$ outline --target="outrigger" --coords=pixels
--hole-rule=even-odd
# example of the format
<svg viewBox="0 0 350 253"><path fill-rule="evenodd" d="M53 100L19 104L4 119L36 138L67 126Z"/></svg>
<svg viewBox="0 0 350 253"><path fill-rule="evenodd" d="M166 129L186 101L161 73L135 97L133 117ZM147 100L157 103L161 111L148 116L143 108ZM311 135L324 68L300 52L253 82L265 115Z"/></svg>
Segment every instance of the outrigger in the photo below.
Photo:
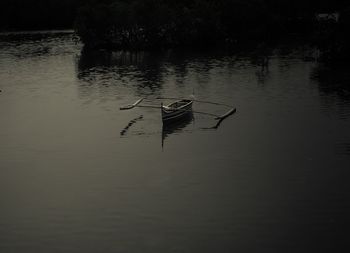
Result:
<svg viewBox="0 0 350 253"><path fill-rule="evenodd" d="M163 105L162 102L160 106L148 105L140 105L144 98L139 99L135 103L120 107L120 110L127 110L131 109L135 107L143 107L150 108L161 109L162 122L164 124L171 121L172 122L180 119L186 116L191 113L205 114L206 115L213 116L215 120L219 121L217 125L226 118L236 112L236 108L225 104L208 101L190 99L172 98L166 97L157 97L157 99L161 99L176 100L168 105ZM206 103L217 105L225 106L230 108L228 111L221 115L218 115L210 113L197 111L192 110L193 102Z"/></svg>

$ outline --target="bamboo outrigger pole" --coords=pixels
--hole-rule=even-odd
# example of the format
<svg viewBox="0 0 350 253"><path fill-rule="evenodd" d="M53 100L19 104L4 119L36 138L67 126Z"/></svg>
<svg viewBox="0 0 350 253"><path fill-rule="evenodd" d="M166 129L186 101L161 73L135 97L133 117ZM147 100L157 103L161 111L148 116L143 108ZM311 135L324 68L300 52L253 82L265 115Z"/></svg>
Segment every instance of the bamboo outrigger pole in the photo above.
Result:
<svg viewBox="0 0 350 253"><path fill-rule="evenodd" d="M120 107L120 110L126 110L131 109L138 105L138 104L142 102L143 98L140 99L135 102L135 103Z"/></svg>
<svg viewBox="0 0 350 253"><path fill-rule="evenodd" d="M233 108L232 107L232 106L227 104L219 103L210 101L198 100L194 99L190 99L190 100L201 103L206 103L211 104L224 106ZM156 97L156 99L163 99L178 100L182 99L183 98L169 97Z"/></svg>
<svg viewBox="0 0 350 253"><path fill-rule="evenodd" d="M231 108L231 109L222 115L220 115L204 112L191 110L187 110L175 109L173 110L187 111L191 111L191 112L200 114L212 116L217 120L221 121L236 112L236 108L230 106L225 104L217 103L208 101L192 100L194 101L213 104L226 106ZM162 108L162 106L144 105L138 105L142 102L143 98L140 99L135 102L135 103L120 107L120 110L128 110L133 108L136 107L151 108L158 109ZM178 99L176 98L161 98L164 99Z"/></svg>
<svg viewBox="0 0 350 253"><path fill-rule="evenodd" d="M224 114L215 118L217 120L222 120L226 118L236 112L236 108L233 108Z"/></svg>

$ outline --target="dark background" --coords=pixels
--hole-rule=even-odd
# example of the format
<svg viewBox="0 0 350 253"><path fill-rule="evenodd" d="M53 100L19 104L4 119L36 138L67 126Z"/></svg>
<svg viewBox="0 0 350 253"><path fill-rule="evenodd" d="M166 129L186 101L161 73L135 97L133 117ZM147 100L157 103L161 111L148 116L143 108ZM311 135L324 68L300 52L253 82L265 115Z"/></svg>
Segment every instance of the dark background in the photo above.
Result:
<svg viewBox="0 0 350 253"><path fill-rule="evenodd" d="M179 9L192 11L193 15L197 14L202 17L208 19L213 19L217 18L221 21L221 26L229 25L237 27L236 23L240 22L239 26L247 29L252 25L256 26L262 23L269 21L271 26L279 27L288 23L291 30L294 22L295 28L304 29L302 26L296 27L297 23L309 21L314 18L314 13L328 13L336 11L343 11L350 6L349 2L345 0L312 0L308 1L302 0L248 0L244 1L240 0L199 0L195 1L181 0L177 1L171 0L64 0L2 0L0 3L0 29L4 31L19 30L27 30L50 29L73 28L78 15L82 9L89 7L97 9L102 6L106 6L110 7L119 5L119 11L123 11L122 5L132 5L130 9L125 9L124 15L128 15L137 8L137 15L147 17L148 13L152 16L156 13L158 6L166 6L163 14L166 18L157 22L166 22L172 12ZM107 20L121 13L111 12L103 18ZM203 28L209 29L209 23L208 26ZM263 19L262 14L266 16Z"/></svg>

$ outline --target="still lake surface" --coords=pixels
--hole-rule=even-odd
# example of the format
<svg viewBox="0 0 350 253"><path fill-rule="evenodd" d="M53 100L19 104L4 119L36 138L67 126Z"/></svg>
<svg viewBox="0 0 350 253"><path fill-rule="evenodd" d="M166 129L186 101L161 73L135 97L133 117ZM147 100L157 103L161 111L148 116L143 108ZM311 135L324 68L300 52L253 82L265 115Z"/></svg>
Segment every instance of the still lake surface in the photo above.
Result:
<svg viewBox="0 0 350 253"><path fill-rule="evenodd" d="M132 53L99 51L88 52L73 41L74 35L69 31L14 33L0 34L0 160L0 252L268 252L336 252L345 247L349 250L350 176L350 73L346 68L325 66L313 60L314 51L306 46L284 45L267 50L246 51L242 53L173 51ZM194 91L197 99L213 101L234 105L238 112L226 119L218 128L214 128L216 121L210 116L195 113L194 118L169 129L163 129L159 110L147 108L120 111L119 107L143 97L146 104L161 105L158 96L187 97ZM226 111L225 107L195 103L194 110L220 114ZM261 54L268 55L269 67L261 68Z"/></svg>

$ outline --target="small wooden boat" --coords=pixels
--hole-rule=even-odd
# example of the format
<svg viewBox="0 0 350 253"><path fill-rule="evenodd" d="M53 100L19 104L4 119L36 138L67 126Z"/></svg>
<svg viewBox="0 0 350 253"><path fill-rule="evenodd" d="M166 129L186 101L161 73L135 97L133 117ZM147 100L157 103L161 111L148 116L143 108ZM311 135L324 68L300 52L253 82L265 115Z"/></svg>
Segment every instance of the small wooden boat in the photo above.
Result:
<svg viewBox="0 0 350 253"><path fill-rule="evenodd" d="M215 128L217 128L224 119L236 112L236 108L232 107L232 106L220 103L208 101L199 100L191 99L173 98L157 97L157 99L171 99L176 101L166 105L161 104L161 106L151 105L139 105L143 100L142 98L136 101L135 103L120 107L120 110L128 110L137 107L143 107L148 108L161 109L161 113L162 119L163 124L170 122L177 121L183 119L184 117L194 113L206 115L214 117L215 120L219 120ZM193 102L205 103L223 106L231 108L225 114L219 115L207 112L196 111L192 110Z"/></svg>
<svg viewBox="0 0 350 253"><path fill-rule="evenodd" d="M192 113L192 110L193 100L186 99L182 99L171 103L170 104L165 106L162 103L161 107L161 111L162 119L163 123L169 122L175 120L177 120L183 117L187 116Z"/></svg>

